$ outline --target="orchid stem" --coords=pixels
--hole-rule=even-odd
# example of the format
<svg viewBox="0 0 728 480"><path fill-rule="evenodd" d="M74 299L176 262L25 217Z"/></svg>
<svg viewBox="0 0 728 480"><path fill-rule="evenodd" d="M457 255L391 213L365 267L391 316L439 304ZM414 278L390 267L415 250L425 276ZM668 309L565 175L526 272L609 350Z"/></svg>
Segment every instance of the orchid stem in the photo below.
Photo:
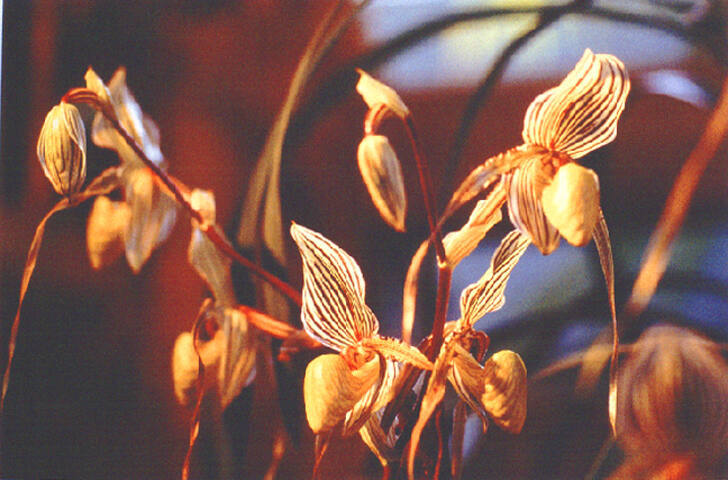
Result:
<svg viewBox="0 0 728 480"><path fill-rule="evenodd" d="M200 228L222 253L243 266L278 290L299 306L303 305L300 293L288 284L237 252L218 232L214 226L207 223L203 218L200 212L193 208L189 201L177 184L165 171L149 159L143 150L119 122L105 109L101 105L96 94L87 89L78 88L71 90L63 97L63 101L76 101L88 104L104 115L106 119L142 161L165 186L177 201L189 214L195 220L201 224Z"/></svg>
<svg viewBox="0 0 728 480"><path fill-rule="evenodd" d="M436 304L432 333L432 343L433 347L428 356L431 361L436 358L443 340L443 333L449 299L452 275L452 266L448 263L439 224L436 221L434 193L428 164L420 149L419 140L412 116L407 114L404 122L416 162L426 211L431 234L430 238L434 244L438 262L438 282Z"/></svg>

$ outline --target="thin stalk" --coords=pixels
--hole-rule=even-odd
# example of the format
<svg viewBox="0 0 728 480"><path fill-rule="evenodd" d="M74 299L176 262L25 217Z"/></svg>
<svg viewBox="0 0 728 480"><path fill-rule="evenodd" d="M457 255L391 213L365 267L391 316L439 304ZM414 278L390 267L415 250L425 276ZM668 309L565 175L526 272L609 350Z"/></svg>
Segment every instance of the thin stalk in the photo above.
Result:
<svg viewBox="0 0 728 480"><path fill-rule="evenodd" d="M404 120L406 130L417 166L419 176L419 180L423 196L426 213L438 260L439 263L443 264L447 263L445 251L442 239L442 234L436 221L435 202L434 192L428 164L425 158L421 153L418 137L412 116L408 114Z"/></svg>
<svg viewBox="0 0 728 480"><path fill-rule="evenodd" d="M436 219L434 190L428 164L421 152L419 140L412 116L408 114L405 118L406 130L416 162L426 211L432 240L434 244L438 262L438 283L435 313L433 323L432 336L433 348L429 353L428 358L432 361L436 358L443 340L444 325L446 317L452 277L452 266L448 263L439 224Z"/></svg>
<svg viewBox="0 0 728 480"><path fill-rule="evenodd" d="M144 151L129 134L114 115L101 105L96 94L88 89L79 88L70 90L63 98L65 102L80 102L87 103L103 114L106 119L142 161L164 185L176 200L188 213L194 219L200 224L200 228L222 253L251 271L254 274L270 284L299 306L303 305L300 293L291 286L240 254L224 239L214 227L204 220L200 212L193 208L189 201L177 184L166 172L148 158Z"/></svg>

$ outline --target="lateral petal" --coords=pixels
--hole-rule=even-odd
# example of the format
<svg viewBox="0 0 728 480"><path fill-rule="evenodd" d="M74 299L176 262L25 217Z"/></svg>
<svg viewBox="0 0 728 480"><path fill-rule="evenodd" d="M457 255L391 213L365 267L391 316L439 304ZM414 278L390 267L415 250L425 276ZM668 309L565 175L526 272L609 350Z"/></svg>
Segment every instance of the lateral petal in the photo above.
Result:
<svg viewBox="0 0 728 480"><path fill-rule="evenodd" d="M478 320L486 314L500 309L505 302L504 292L511 272L530 243L529 239L515 229L504 238L491 259L491 265L479 281L468 286L461 294L460 303L462 323L468 327L472 327Z"/></svg>

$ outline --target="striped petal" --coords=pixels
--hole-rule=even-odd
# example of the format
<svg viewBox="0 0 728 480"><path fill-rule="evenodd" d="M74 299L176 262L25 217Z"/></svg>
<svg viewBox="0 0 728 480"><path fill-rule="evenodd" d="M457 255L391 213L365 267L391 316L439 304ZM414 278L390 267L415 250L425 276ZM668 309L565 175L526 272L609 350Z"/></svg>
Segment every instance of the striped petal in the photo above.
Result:
<svg viewBox="0 0 728 480"><path fill-rule="evenodd" d="M573 159L577 159L598 148L612 141L616 137L617 122L624 108L630 85L626 70L622 62L614 56L605 54L594 54L588 48L575 67L557 87L553 88L538 96L528 108L524 121L523 138L525 142L569 155Z"/></svg>
<svg viewBox="0 0 728 480"><path fill-rule="evenodd" d="M371 386L368 390L359 400L346 415L343 434L346 435L359 431L362 426L368 421L372 413L381 409L392 399L394 392L394 386L402 366L399 362L387 359L384 363L384 370L378 382Z"/></svg>
<svg viewBox="0 0 728 480"><path fill-rule="evenodd" d="M398 416L394 421L386 433L381 425L381 420L385 409L380 409L372 414L369 419L359 431L360 436L364 442L377 457L382 465L386 467L390 462L399 459L399 454L395 448L403 429Z"/></svg>
<svg viewBox="0 0 728 480"><path fill-rule="evenodd" d="M443 240L447 260L454 266L471 253L477 246L491 228L502 219L501 208L505 200L505 191L499 183L490 194L483 200L478 201L467 222L460 230L448 233Z"/></svg>
<svg viewBox="0 0 728 480"><path fill-rule="evenodd" d="M504 291L512 270L530 243L529 239L515 230L505 237L494 254L489 268L478 282L470 285L462 292L460 301L462 320L463 324L470 327L487 313L500 309L505 302Z"/></svg>
<svg viewBox="0 0 728 480"><path fill-rule="evenodd" d="M299 249L303 263L303 301L301 317L305 331L324 345L337 351L341 351L365 338L372 338L378 331L378 321L365 302L365 283L360 269L354 259L343 250L319 233L294 223L291 228L291 234Z"/></svg>
<svg viewBox="0 0 728 480"><path fill-rule="evenodd" d="M253 381L256 371L257 339L256 331L250 326L244 313L239 310L231 308L218 308L214 311L220 319L221 329L224 335L224 347L222 351L218 373L218 389L223 410L239 395L241 391Z"/></svg>
<svg viewBox="0 0 728 480"><path fill-rule="evenodd" d="M553 174L549 167L548 156L535 156L526 161L523 166L503 176L508 195L508 205L509 217L514 226L522 233L530 238L544 255L551 253L559 244L559 232L548 220L543 211L541 203L541 195L543 190L551 181Z"/></svg>

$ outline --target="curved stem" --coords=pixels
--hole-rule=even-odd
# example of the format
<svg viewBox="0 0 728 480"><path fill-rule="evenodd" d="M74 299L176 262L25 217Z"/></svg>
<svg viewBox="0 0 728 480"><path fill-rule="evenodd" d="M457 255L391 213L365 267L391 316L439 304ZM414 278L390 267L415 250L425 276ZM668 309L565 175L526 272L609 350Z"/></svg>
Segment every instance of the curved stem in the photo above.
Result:
<svg viewBox="0 0 728 480"><path fill-rule="evenodd" d="M267 282L299 306L303 303L300 293L290 285L270 273L237 252L218 232L215 228L204 220L200 212L193 208L187 197L182 191L177 183L163 170L156 164L150 160L143 150L119 122L107 109L102 108L95 93L88 89L78 88L69 91L62 99L68 102L82 102L90 105L103 114L106 119L140 159L164 185L176 200L188 213L194 219L200 224L200 228L222 253L251 271L255 275Z"/></svg>

